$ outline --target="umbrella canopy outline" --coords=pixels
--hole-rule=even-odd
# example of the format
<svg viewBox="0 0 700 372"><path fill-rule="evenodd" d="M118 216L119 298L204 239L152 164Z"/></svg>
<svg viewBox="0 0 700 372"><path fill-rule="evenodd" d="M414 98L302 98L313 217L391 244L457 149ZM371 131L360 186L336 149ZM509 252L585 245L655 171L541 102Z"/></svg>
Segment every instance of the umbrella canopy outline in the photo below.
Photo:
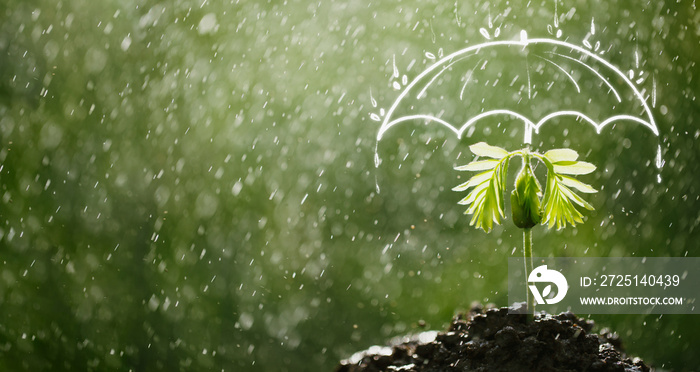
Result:
<svg viewBox="0 0 700 372"><path fill-rule="evenodd" d="M658 136L659 132L650 108L644 97L630 77L605 59L589 50L562 40L543 38L528 39L526 31L522 31L519 40L490 41L468 47L452 53L442 58L422 72L407 85L383 116L383 119L373 113L373 119L382 122L377 134L377 145L387 131L398 124L420 120L438 123L456 134L461 139L466 130L482 119L494 116L503 116L516 119L524 124L524 143L531 144L533 129L536 134L544 124L560 117L574 117L593 126L598 134L611 123L622 121L631 121L645 126ZM482 112L457 125L452 123L438 115L419 113L399 116L396 112L401 103L409 98L419 100L426 96L426 90L446 71L450 69L456 64L486 49L503 46L527 48L534 45L541 45L564 48L580 53L582 57L592 59L631 90L635 99L642 109L642 117L626 114L614 115L599 121L578 110L560 110L549 113L536 121L509 108L500 108ZM536 55L539 59L561 71L580 94L581 88L576 80L568 71L551 59L555 58L566 59L592 73L605 85L614 96L617 102L622 103L622 97L610 81L601 73L583 60L552 51L548 53L550 58ZM465 88L477 66L481 63L482 59L467 74L467 78L460 92L460 99L463 98ZM530 74L528 69L528 97L532 98L530 88ZM379 165L379 156L375 147L375 166ZM657 156L657 166L660 161Z"/></svg>

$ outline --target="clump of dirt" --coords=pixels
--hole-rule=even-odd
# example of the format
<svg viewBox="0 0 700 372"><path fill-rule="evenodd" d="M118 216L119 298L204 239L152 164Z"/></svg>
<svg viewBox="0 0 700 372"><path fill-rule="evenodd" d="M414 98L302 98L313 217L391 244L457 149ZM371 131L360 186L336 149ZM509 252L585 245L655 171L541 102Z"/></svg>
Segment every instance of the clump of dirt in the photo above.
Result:
<svg viewBox="0 0 700 372"><path fill-rule="evenodd" d="M651 369L638 358L630 359L622 351L618 336L605 330L598 334L591 333L593 322L576 316L569 312L553 315L542 313L535 315L534 321L528 321L526 314L509 314L509 308L499 308L485 309L478 306L471 309L469 313L456 316L446 332L426 332L394 340L391 346L383 347L374 346L343 361L336 367L335 372L368 372L391 371L418 372L473 371L534 371L641 372L646 372Z"/></svg>

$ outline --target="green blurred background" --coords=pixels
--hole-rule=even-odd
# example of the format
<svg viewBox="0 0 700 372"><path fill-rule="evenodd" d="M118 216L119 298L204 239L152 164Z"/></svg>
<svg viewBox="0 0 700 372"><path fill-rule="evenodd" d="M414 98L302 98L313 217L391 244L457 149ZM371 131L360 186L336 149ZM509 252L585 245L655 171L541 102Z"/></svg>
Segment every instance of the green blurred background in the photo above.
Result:
<svg viewBox="0 0 700 372"><path fill-rule="evenodd" d="M644 95L656 94L653 112L661 133L658 139L639 125L621 124L597 137L592 129L554 127L539 134L536 148L572 147L600 168L584 180L603 191L587 198L596 208L578 228L559 231L534 230L536 256L697 256L700 218L697 115L700 15L694 1L587 1L483 2L411 1L388 2L326 1L170 1L5 0L0 7L0 369L18 371L132 370L323 371L353 352L418 329L419 320L436 330L475 301L507 305L507 260L521 244L521 233L507 222L488 235L469 227L458 200L464 196L449 190L460 181L451 167L471 161L466 146L481 139L513 149L522 143L497 123L479 125L473 137L460 140L438 128L408 125L389 132L378 148L383 164L375 170L373 158L378 124L369 115L389 106L400 93L392 88L393 63L411 79L432 62L425 54L448 53L485 40L479 28L502 39L516 39L523 29L532 37L549 37L559 29L570 42L580 44L595 22L595 39L610 50L605 57L620 69L644 72ZM664 369L695 370L699 362L700 324L697 316L594 315L597 325L618 331L630 353ZM659 171L653 164L659 143L666 163Z"/></svg>

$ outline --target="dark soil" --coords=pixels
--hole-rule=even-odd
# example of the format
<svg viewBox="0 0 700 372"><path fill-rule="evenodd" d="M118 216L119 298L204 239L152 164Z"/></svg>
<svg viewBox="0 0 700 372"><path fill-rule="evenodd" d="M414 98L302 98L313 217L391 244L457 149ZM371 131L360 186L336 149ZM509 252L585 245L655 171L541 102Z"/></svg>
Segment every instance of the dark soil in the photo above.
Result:
<svg viewBox="0 0 700 372"><path fill-rule="evenodd" d="M508 308L485 309L476 306L468 314L457 316L452 322L447 332L426 332L395 340L390 347L374 347L358 353L336 366L335 372L361 372L395 371L416 372L472 371L575 371L599 372L616 371L650 371L649 367L637 358L629 359L621 350L621 344L616 334L604 330L599 334L590 333L594 323L568 312L557 315L537 314L534 320L528 322L526 314L508 314Z"/></svg>

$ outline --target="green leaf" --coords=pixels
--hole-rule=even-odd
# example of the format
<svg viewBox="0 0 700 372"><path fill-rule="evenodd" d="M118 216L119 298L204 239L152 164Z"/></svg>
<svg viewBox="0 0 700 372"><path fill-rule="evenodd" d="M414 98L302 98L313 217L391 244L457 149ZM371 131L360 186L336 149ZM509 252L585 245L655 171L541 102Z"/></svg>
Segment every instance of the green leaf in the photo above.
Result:
<svg viewBox="0 0 700 372"><path fill-rule="evenodd" d="M510 157L506 157L506 158L502 160L502 164L498 169L494 170L496 177L495 179L497 187L501 190L500 196L504 194L506 188L506 184L507 170L509 165ZM505 205L504 197L500 197L498 206L501 211L501 215L504 215Z"/></svg>
<svg viewBox="0 0 700 372"><path fill-rule="evenodd" d="M503 192L497 185L493 178L478 186L467 196L466 201L474 200L464 214L473 214L470 225L483 229L485 232L489 232L493 227L494 223L500 224L500 219L505 215L500 205L503 203L499 200Z"/></svg>
<svg viewBox="0 0 700 372"><path fill-rule="evenodd" d="M572 149L555 149L545 152L544 156L549 159L552 163L556 163L562 161L576 161L578 158L578 153Z"/></svg>
<svg viewBox="0 0 700 372"><path fill-rule="evenodd" d="M577 223L583 223L583 215L577 210L576 205L591 210L595 209L568 187L572 187L583 192L597 192L593 188L571 177L560 174L557 171L561 169L554 165L552 171L547 177L547 186L545 194L543 224L547 224L550 229L555 226L559 229L566 227L568 223L573 226ZM563 161L558 164L565 163L562 166L567 172L582 163L591 165L589 163L572 161Z"/></svg>
<svg viewBox="0 0 700 372"><path fill-rule="evenodd" d="M463 205L469 205L473 203L476 198L480 196L480 194L485 192L486 188L489 186L488 183L484 183L474 188L466 197L461 200L458 204Z"/></svg>
<svg viewBox="0 0 700 372"><path fill-rule="evenodd" d="M592 210L594 209L591 205L584 200L578 195L562 184L560 184L559 186L562 194L564 196L569 200L574 202L579 205L587 209Z"/></svg>
<svg viewBox="0 0 700 372"><path fill-rule="evenodd" d="M472 171L487 170L495 168L499 163L499 161L494 159L488 159L490 160L474 161L466 165L456 167L455 170L462 171Z"/></svg>
<svg viewBox="0 0 700 372"><path fill-rule="evenodd" d="M561 175L560 181L565 185L576 189L581 192L586 193L594 193L598 192L594 188L587 184L581 182L572 177Z"/></svg>
<svg viewBox="0 0 700 372"><path fill-rule="evenodd" d="M484 182L493 178L494 171L487 171L478 174L470 178L468 181L457 186L452 189L454 191L462 191L466 190L471 187L478 185Z"/></svg>
<svg viewBox="0 0 700 372"><path fill-rule="evenodd" d="M499 147L489 145L484 142L480 142L470 146L470 150L476 155L481 156L497 159L501 159L509 155L508 151Z"/></svg>
<svg viewBox="0 0 700 372"><path fill-rule="evenodd" d="M472 214L470 225L475 226L489 232L495 224L500 224L501 218L505 217L503 196L505 185L505 179L509 157L509 153L502 149L482 143L469 146L476 155L494 158L470 163L466 165L457 167L454 169L469 171L483 171L473 176L467 181L453 188L454 191L463 191L473 188L458 204L467 206L465 214Z"/></svg>
<svg viewBox="0 0 700 372"><path fill-rule="evenodd" d="M583 222L581 213L576 209L568 198L563 194L561 189L557 186L553 186L552 192L545 204L545 217L542 222L543 224L547 224L550 229L555 226L559 229L566 227L567 223L573 226L577 223Z"/></svg>
<svg viewBox="0 0 700 372"><path fill-rule="evenodd" d="M552 164L554 170L557 174L580 175L587 174L592 172L597 168L593 164L581 161L560 161Z"/></svg>

